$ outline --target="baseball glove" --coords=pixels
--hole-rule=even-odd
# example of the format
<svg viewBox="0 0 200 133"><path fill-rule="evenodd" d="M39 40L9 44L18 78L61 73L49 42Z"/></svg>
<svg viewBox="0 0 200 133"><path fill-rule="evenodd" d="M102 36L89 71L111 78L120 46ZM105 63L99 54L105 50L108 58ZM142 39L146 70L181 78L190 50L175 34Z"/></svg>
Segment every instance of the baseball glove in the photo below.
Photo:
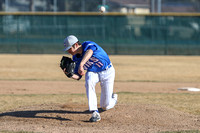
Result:
<svg viewBox="0 0 200 133"><path fill-rule="evenodd" d="M63 56L60 62L60 66L63 71L66 72L67 73L65 73L68 78L71 78L73 76L75 67L77 65L75 63L71 58ZM65 68L65 71L64 70Z"/></svg>

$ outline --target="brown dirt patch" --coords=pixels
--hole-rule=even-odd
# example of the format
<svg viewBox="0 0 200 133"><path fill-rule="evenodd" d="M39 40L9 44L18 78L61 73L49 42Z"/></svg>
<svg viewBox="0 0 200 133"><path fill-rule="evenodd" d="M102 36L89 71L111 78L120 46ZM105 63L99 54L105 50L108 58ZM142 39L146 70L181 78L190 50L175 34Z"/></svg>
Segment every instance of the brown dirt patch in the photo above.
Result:
<svg viewBox="0 0 200 133"><path fill-rule="evenodd" d="M85 81L76 81L70 80L72 81L0 81L0 94L54 94L73 93L85 93L84 82ZM193 87L200 88L200 83L179 83L159 82L115 82L115 87L114 91L117 92L145 92L143 93L152 92L173 93L183 93L177 90L178 88L187 87ZM98 84L96 87L96 92L100 94L100 87Z"/></svg>
<svg viewBox="0 0 200 133"><path fill-rule="evenodd" d="M88 118L91 116L87 109L87 105L73 104L68 105L45 105L31 106L17 109L9 112L1 113L0 115L1 119L0 120L1 124L0 126L1 130L29 131L62 133L67 132L131 132L150 132L184 130L197 130L200 126L200 117L184 113L171 109L154 105L124 105L118 104L114 109L107 111L101 113L102 120L97 123L92 123L88 122Z"/></svg>
<svg viewBox="0 0 200 133"><path fill-rule="evenodd" d="M19 107L5 112L0 112L0 131L6 130L13 131L28 131L52 133L77 132L120 132L142 132L148 132L152 133L162 131L194 130L198 130L200 126L200 116L182 112L171 108L154 104L121 103L119 98L119 102L115 108L108 111L101 112L102 121L96 123L92 123L88 122L91 115L88 111L88 106L85 104L75 103L59 104L38 104ZM0 81L0 94L12 95L13 94L21 95L26 94L69 94L67 93L80 94L85 93L84 82L68 81ZM178 87L188 86L199 87L200 84L196 83L161 83L139 82L115 82L115 92L139 92L146 93L150 92L171 93L182 93L177 90ZM97 86L97 93L101 92L99 86Z"/></svg>

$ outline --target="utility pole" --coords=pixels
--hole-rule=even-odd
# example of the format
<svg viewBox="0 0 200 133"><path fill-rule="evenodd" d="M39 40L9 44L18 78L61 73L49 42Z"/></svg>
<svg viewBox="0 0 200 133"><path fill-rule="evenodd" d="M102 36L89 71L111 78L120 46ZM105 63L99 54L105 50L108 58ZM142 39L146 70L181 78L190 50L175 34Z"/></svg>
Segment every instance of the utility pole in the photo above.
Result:
<svg viewBox="0 0 200 133"><path fill-rule="evenodd" d="M151 12L154 13L154 12L161 13L162 11L162 0L151 0L150 4L151 4L150 8L151 6Z"/></svg>
<svg viewBox="0 0 200 133"><path fill-rule="evenodd" d="M155 11L155 0L151 0L151 7L150 5L151 9L151 12L154 13Z"/></svg>
<svg viewBox="0 0 200 133"><path fill-rule="evenodd" d="M30 0L29 9L32 13L33 12L35 11L34 0Z"/></svg>
<svg viewBox="0 0 200 133"><path fill-rule="evenodd" d="M5 0L5 12L8 12L9 10L9 0Z"/></svg>
<svg viewBox="0 0 200 133"><path fill-rule="evenodd" d="M54 12L57 12L57 0L54 0L53 7Z"/></svg>
<svg viewBox="0 0 200 133"><path fill-rule="evenodd" d="M161 10L162 6L162 0L158 0L158 1L157 5L158 3L157 7L157 9L158 7L157 12L160 13L163 11Z"/></svg>

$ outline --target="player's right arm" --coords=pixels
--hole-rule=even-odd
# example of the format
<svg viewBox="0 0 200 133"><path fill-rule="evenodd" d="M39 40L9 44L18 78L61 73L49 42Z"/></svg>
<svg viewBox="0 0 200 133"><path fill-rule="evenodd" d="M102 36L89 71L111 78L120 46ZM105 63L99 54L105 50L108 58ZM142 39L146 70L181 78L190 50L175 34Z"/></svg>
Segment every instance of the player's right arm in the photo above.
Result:
<svg viewBox="0 0 200 133"><path fill-rule="evenodd" d="M81 61L79 66L78 73L82 76L85 74L84 69L83 67L86 62L90 59L93 53L93 50L92 49L88 49L85 53Z"/></svg>

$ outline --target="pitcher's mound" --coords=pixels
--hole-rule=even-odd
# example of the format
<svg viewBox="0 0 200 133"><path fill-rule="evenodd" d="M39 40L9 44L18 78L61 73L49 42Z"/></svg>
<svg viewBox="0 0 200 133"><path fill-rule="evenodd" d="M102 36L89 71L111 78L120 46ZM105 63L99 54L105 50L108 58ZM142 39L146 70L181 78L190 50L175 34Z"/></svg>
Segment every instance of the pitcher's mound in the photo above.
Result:
<svg viewBox="0 0 200 133"><path fill-rule="evenodd" d="M86 109L88 109L87 105L75 104L65 104L63 105L37 105L26 107L22 107L12 111L6 112L0 114L0 130L17 131L25 131L62 133L67 132L106 132L110 133L115 132L142 132L140 133L147 132L170 131L185 130L195 130L199 129L200 125L200 117L181 112L176 110L156 105L125 105L119 104L113 109L106 111L99 110L102 118L101 122L91 123L88 121L92 114Z"/></svg>

